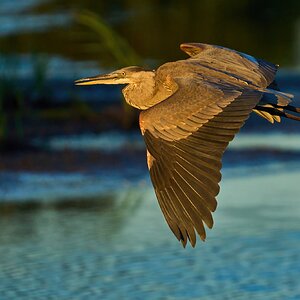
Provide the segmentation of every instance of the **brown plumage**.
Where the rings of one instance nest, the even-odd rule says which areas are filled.
[[[140,126],[147,148],[147,161],[152,181],[160,207],[167,222],[176,237],[185,246],[188,239],[193,247],[196,243],[196,232],[205,241],[206,235],[204,224],[211,229],[213,225],[212,213],[217,207],[216,197],[219,192],[220,173],[222,156],[228,144],[243,125],[249,115],[253,111],[271,122],[278,121],[283,117],[300,120],[299,116],[287,112],[299,113],[300,109],[290,105],[292,95],[275,90],[271,88],[277,70],[277,66],[249,55],[222,47],[195,43],[187,43],[180,46],[191,58],[164,64],[155,71],[148,71],[138,67],[128,67],[108,74],[82,79],[75,82],[79,85],[94,84],[126,84],[123,93],[127,103],[141,110],[140,117]],[[273,103],[261,101],[263,94],[272,94],[276,99]]]

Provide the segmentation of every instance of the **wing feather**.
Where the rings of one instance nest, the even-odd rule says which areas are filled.
[[[273,82],[278,66],[260,59],[255,58],[247,54],[223,47],[219,46],[199,43],[186,43],[179,46],[182,50],[192,57],[191,58],[208,67],[214,69],[218,72],[226,74],[230,76],[234,79],[238,79],[255,85],[260,87],[265,88]]]
[[[205,172],[200,172],[196,169],[197,167],[196,166],[181,158],[177,158],[177,163],[179,167],[175,165],[174,169],[178,171],[179,170],[183,171],[184,174],[190,178],[190,180],[196,184],[197,184],[197,190],[202,192],[201,193],[205,198],[207,202],[207,206],[213,208],[211,209],[215,209],[216,203],[214,198],[218,192],[218,188],[216,191],[213,190],[215,181],[221,179],[214,179],[210,177],[210,180],[201,180],[201,177],[209,177],[211,173]],[[221,176],[218,177],[221,178]]]
[[[147,158],[151,179],[155,189],[159,204],[167,223],[176,237],[185,246],[188,239],[193,247],[196,242],[195,229],[203,241],[206,237],[203,221],[208,228],[212,228],[213,224],[212,212],[216,210],[217,204],[216,197],[219,192],[219,184],[221,177],[222,156],[228,144],[238,131],[262,96],[261,92],[253,90],[229,90],[228,85],[221,87],[217,90],[214,85],[205,88],[209,93],[205,95],[201,94],[203,82],[198,82],[193,79],[189,80],[177,80],[180,89],[168,99],[141,113],[140,118],[140,125],[147,148]],[[174,102],[181,98],[181,106],[184,99],[185,105],[180,107]],[[182,110],[176,111],[176,107]],[[184,87],[188,85],[188,90]]]

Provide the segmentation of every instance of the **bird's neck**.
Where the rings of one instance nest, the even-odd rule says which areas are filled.
[[[136,83],[128,84],[122,91],[124,96],[127,103],[132,106],[141,110],[145,110],[155,105],[169,97],[173,92],[165,83],[155,78],[155,73],[149,72],[148,76],[143,81]]]

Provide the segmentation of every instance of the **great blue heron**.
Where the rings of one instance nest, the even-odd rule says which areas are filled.
[[[212,213],[217,207],[216,197],[219,192],[220,173],[222,156],[228,144],[232,140],[252,111],[272,122],[279,121],[282,116],[300,121],[300,117],[289,113],[288,111],[299,113],[300,109],[289,105],[292,95],[275,90],[271,88],[278,66],[242,53],[223,47],[197,43],[186,43],[179,46],[191,57],[187,59],[165,63],[156,70],[146,70],[137,66],[123,68],[108,74],[77,80],[76,85],[111,84],[125,84],[123,94],[128,104],[141,110],[139,123],[147,148],[147,162],[153,184],[160,207],[169,226],[179,241],[185,246],[188,240],[194,248],[196,241],[195,229],[204,242],[206,234],[203,222],[211,229],[213,225]],[[264,94],[273,94],[275,101],[266,102],[261,99]]]

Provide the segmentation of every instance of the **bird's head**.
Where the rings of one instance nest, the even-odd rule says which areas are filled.
[[[134,66],[130,66],[132,67],[126,67],[112,72],[107,74],[97,75],[97,76],[80,79],[76,81],[75,82],[76,85],[86,85],[107,84],[134,84],[139,83],[145,79],[145,77],[149,76],[154,76],[154,72],[152,71],[147,71],[144,69],[140,67]]]

